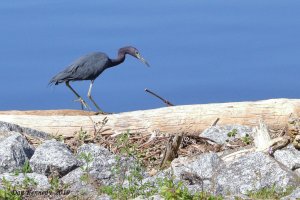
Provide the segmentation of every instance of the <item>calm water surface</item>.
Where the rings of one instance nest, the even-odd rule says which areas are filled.
[[[122,65],[105,71],[95,82],[93,92],[94,98],[105,111],[116,112],[155,108],[164,106],[160,101],[145,93],[144,88],[152,89],[175,104],[193,104],[215,102],[242,101],[276,98],[300,98],[300,1],[255,0],[187,1],[159,1],[143,2],[135,0],[127,1],[96,1],[36,0],[20,1],[13,0],[0,2],[0,110],[59,109],[80,109],[80,105],[73,101],[76,97],[63,85],[47,87],[50,78],[80,56],[93,51],[104,51],[111,57],[115,57],[119,47],[130,45],[136,46],[151,65],[151,69],[146,67],[136,59],[128,57]],[[85,99],[86,97],[89,81],[72,84]]]

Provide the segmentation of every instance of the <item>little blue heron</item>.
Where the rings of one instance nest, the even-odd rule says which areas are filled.
[[[72,88],[69,82],[72,81],[90,80],[91,81],[88,92],[87,96],[93,103],[100,113],[104,113],[97,104],[92,97],[91,92],[94,81],[105,69],[121,64],[125,59],[125,55],[128,54],[140,60],[149,67],[148,62],[141,56],[139,52],[136,48],[131,46],[127,46],[119,49],[117,58],[113,59],[109,58],[105,53],[99,52],[91,53],[87,55],[81,57],[75,61],[68,67],[64,70],[56,75],[50,80],[49,85],[53,84],[57,85],[61,83],[65,83],[68,88],[77,96],[79,102],[81,103],[82,107],[89,108],[88,104],[84,101],[82,97]]]

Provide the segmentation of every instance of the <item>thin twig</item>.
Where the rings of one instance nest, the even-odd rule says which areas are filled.
[[[174,104],[173,104],[167,100],[161,97],[155,93],[146,88],[145,91],[149,93],[163,101],[167,106],[174,106]]]
[[[161,150],[159,150],[149,155],[142,159],[146,160],[152,157],[157,154],[161,153]]]
[[[196,139],[206,140],[214,143],[218,143],[217,142],[209,138],[195,135],[191,135],[187,134],[183,136],[185,137],[189,137],[190,138],[198,140]]]
[[[211,127],[216,126],[216,125],[220,119],[221,118],[217,118],[211,126]]]

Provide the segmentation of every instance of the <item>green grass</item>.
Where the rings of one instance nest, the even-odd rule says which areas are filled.
[[[32,173],[32,169],[31,168],[28,160],[26,160],[21,169],[18,169],[14,171],[14,175],[18,176],[21,172],[22,173],[25,175],[28,173]]]
[[[288,187],[284,192],[281,188],[281,190],[275,188],[275,186],[270,187],[272,188],[264,188],[258,191],[254,192],[249,192],[248,195],[251,199],[259,200],[261,199],[265,199],[276,200],[288,195],[292,193],[292,191],[296,188],[292,187]]]
[[[8,181],[3,177],[1,181],[1,183],[3,187],[3,189],[0,189],[0,199],[17,200],[21,200],[21,198],[22,196],[15,193],[14,191],[16,191],[17,187],[18,186],[14,186]]]
[[[171,176],[158,180],[159,190],[159,194],[167,200],[220,200],[224,199],[220,196],[215,196],[203,191],[192,194],[184,184],[182,181],[176,182],[175,183],[174,177],[172,174]]]

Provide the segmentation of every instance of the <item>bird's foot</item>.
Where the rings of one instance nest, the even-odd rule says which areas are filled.
[[[73,101],[77,102],[80,102],[83,110],[84,107],[86,109],[90,109],[90,108],[86,102],[80,97],[81,98],[77,98],[79,99]]]

